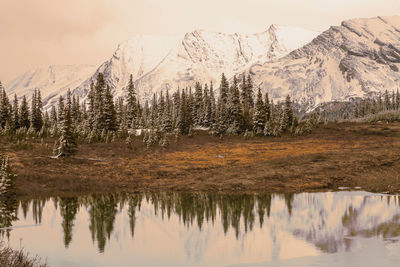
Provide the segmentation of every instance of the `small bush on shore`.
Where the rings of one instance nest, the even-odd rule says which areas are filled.
[[[36,255],[36,256],[32,257],[28,255],[30,254],[26,252],[23,249],[19,250],[14,250],[11,248],[4,245],[4,243],[0,243],[0,266],[17,267],[48,267],[47,263],[43,263],[42,259]]]

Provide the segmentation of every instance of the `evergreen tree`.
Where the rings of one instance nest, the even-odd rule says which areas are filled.
[[[384,110],[386,111],[391,109],[391,106],[389,94],[387,90],[385,90],[384,101]]]
[[[194,112],[193,121],[194,125],[200,125],[202,124],[202,120],[203,102],[203,98],[202,87],[199,82],[196,82],[195,87],[195,93],[193,106]]]
[[[242,132],[242,114],[239,95],[238,82],[236,78],[236,76],[234,76],[232,85],[230,89],[230,91],[228,105],[227,109],[229,114],[229,120],[230,118],[228,132],[232,134],[238,134]]]
[[[62,126],[64,118],[64,108],[65,110],[64,100],[62,96],[60,95],[58,103],[57,118],[57,119],[59,126],[60,130],[62,127]]]
[[[65,106],[63,115],[64,119],[62,121],[61,135],[59,139],[59,145],[57,151],[57,157],[64,157],[69,156],[75,153],[76,151],[77,145],[74,134],[73,133],[72,125],[71,110],[67,107],[69,106]]]
[[[52,125],[56,125],[57,123],[57,112],[55,107],[54,104],[51,108],[50,115],[50,120]]]
[[[14,98],[14,99],[12,111],[13,111],[12,114],[13,129],[16,130],[20,128],[20,121],[19,108],[17,95],[15,93]]]
[[[264,100],[265,107],[266,121],[270,121],[271,119],[271,107],[269,99],[269,96],[267,92],[265,95],[265,102]]]
[[[165,105],[162,122],[162,128],[161,130],[165,133],[170,133],[172,130],[172,114],[171,101],[169,96],[169,92],[167,90],[166,96]]]
[[[123,97],[121,97],[117,99],[116,104],[116,124],[118,128],[127,128],[127,119],[125,115],[125,112],[124,101]]]
[[[193,109],[194,103],[194,99],[191,88],[189,88],[189,93],[187,94],[188,96],[186,103],[187,107],[187,114],[186,118],[187,120],[186,124],[189,128],[193,126],[194,108]]]
[[[185,90],[182,90],[182,94],[180,100],[180,104],[179,106],[180,108],[177,120],[177,128],[179,133],[183,135],[185,135],[188,133],[189,129],[189,125],[187,125],[188,119],[187,120],[188,115],[186,93],[185,95]]]
[[[256,135],[262,135],[264,131],[265,123],[265,117],[266,119],[265,112],[265,108],[260,88],[259,87],[257,97],[254,114],[253,117],[253,130]]]
[[[241,99],[242,109],[243,125],[243,129],[248,130],[252,129],[252,122],[251,107],[249,102],[248,91],[248,87],[247,80],[245,75],[244,73],[242,77],[241,90]]]
[[[7,95],[4,88],[1,87],[1,83],[0,85],[0,126],[4,128],[6,124],[6,122],[10,122],[11,116],[11,106]]]
[[[400,94],[398,89],[397,88],[396,97],[396,110],[399,110],[400,108]]]
[[[13,172],[9,163],[9,158],[6,156],[0,154],[0,198],[6,197],[15,193],[15,179],[16,175]]]
[[[105,128],[105,124],[104,109],[104,98],[106,90],[106,86],[103,74],[99,73],[97,76],[96,83],[94,87],[94,121],[93,128],[100,132],[101,131]]]
[[[217,108],[216,105],[216,101],[213,86],[213,84],[211,80],[210,87],[210,92],[209,97],[210,95],[211,109],[211,114],[210,125],[213,125],[215,123],[216,117]]]
[[[32,96],[31,115],[31,127],[37,131],[38,131],[42,128],[43,124],[42,106],[41,95],[39,90],[35,89],[35,90]]]
[[[177,92],[174,93],[173,96],[172,120],[173,128],[177,128],[177,123],[180,110],[180,98],[181,92],[180,94],[180,89],[178,88]]]
[[[229,83],[228,82],[224,74],[222,74],[221,81],[220,89],[220,93],[218,101],[218,125],[220,134],[224,134],[228,128],[230,121],[230,119],[227,106],[228,102]]]
[[[251,74],[248,74],[247,83],[247,95],[248,99],[247,101],[250,107],[250,108],[254,108],[253,90],[253,84],[252,79],[250,75]]]
[[[285,102],[285,104],[282,116],[281,129],[282,132],[286,131],[292,124],[294,115],[293,114],[292,103],[289,95],[287,95]]]
[[[95,93],[94,84],[95,83],[91,82],[89,91],[88,96],[88,112],[87,110],[88,122],[89,127],[92,131],[94,128],[96,115],[95,117]]]
[[[227,77],[226,79],[224,72],[221,77],[220,90],[220,92],[219,99],[226,105],[228,101],[229,83],[228,84]]]
[[[25,95],[24,95],[21,103],[19,115],[20,115],[20,123],[19,121],[20,127],[28,129],[30,128],[30,114],[27,101]]]
[[[212,106],[211,101],[209,95],[208,86],[206,83],[204,87],[204,91],[203,96],[204,96],[203,105],[203,126],[208,127],[210,127],[212,118]]]
[[[155,128],[157,125],[158,117],[158,113],[157,98],[155,93],[154,92],[153,96],[151,108],[151,112],[150,117],[151,115],[151,120],[150,122],[151,128]]]
[[[127,123],[131,129],[136,127],[137,116],[136,95],[135,88],[133,82],[133,77],[131,73],[127,89],[127,108],[126,106],[127,112]]]
[[[103,113],[104,125],[104,129],[107,131],[115,131],[116,129],[116,114],[113,97],[110,87],[107,84],[104,97],[104,106],[103,110],[104,114]]]
[[[160,97],[158,98],[157,111],[157,126],[162,126],[164,117],[165,109],[165,101],[164,96],[162,90],[160,93]]]

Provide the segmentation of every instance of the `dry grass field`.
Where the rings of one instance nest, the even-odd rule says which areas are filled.
[[[80,144],[78,152],[72,159],[53,159],[49,157],[55,140],[33,141],[18,145],[2,140],[1,146],[10,154],[14,168],[18,175],[17,182],[20,195],[45,195],[116,191],[190,191],[240,193],[316,191],[336,189],[340,187],[360,187],[364,190],[376,192],[400,192],[400,123],[383,123],[369,124],[341,123],[322,126],[309,135],[299,137],[285,136],[277,138],[261,137],[246,140],[241,137],[227,137],[220,139],[199,131],[193,138],[183,137],[176,143],[171,139],[169,148],[163,149],[158,147],[147,149],[139,138],[135,141],[132,149],[127,148],[123,140],[107,144]]]

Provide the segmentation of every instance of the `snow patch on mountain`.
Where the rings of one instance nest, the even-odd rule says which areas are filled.
[[[172,93],[178,89],[193,85],[197,81],[204,83],[212,81],[217,89],[222,72],[230,79],[236,74],[244,72],[256,63],[260,64],[278,60],[293,50],[309,42],[320,33],[293,27],[271,25],[266,31],[254,34],[230,34],[201,30],[196,30],[181,36],[138,35],[120,44],[109,60],[106,61],[96,69],[91,66],[82,65],[72,66],[52,66],[27,72],[6,85],[7,92],[21,96],[25,94],[29,98],[35,88],[41,90],[45,108],[48,108],[56,102],[59,95],[65,95],[69,87],[83,101],[87,96],[91,82],[96,80],[97,74],[102,72],[108,85],[112,88],[115,97],[124,96],[131,73],[137,89],[138,97],[142,101],[151,99],[153,94],[168,90]]]
[[[7,93],[11,96],[15,94],[20,98],[25,94],[29,102],[35,89],[40,89],[44,107],[49,107],[55,103],[60,95],[65,95],[68,89],[72,90],[78,86],[89,76],[93,74],[96,69],[95,66],[85,65],[64,65],[62,66],[52,66],[35,69],[27,72],[18,77],[5,85]]]
[[[308,44],[293,51],[288,55],[274,62],[253,65],[249,70],[253,75],[256,86],[262,88],[264,92],[268,92],[275,101],[284,99],[287,94],[301,103],[310,110],[325,102],[336,101],[344,101],[354,98],[362,98],[382,93],[386,90],[397,90],[400,84],[400,16],[392,17],[379,17],[368,19],[355,19],[342,22],[341,26],[334,26],[321,34]]]
[[[247,69],[256,62],[262,63],[277,59],[288,54],[292,50],[311,41],[319,33],[297,28],[272,25],[267,31],[255,34],[230,34],[201,30],[197,30],[186,34],[182,37],[177,36],[169,37],[151,37],[141,38],[136,37],[121,44],[111,59],[102,64],[93,76],[88,79],[76,89],[76,93],[82,96],[86,95],[90,82],[94,80],[98,72],[103,72],[107,82],[114,90],[114,95],[117,97],[125,95],[124,88],[127,84],[131,73],[132,73],[139,97],[142,101],[151,99],[152,95],[166,90],[175,91],[179,88],[193,86],[196,81],[203,83],[213,81],[217,87],[221,74],[224,72],[228,78]]]

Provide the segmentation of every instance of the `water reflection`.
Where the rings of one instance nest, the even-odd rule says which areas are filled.
[[[75,237],[82,239],[78,234],[85,225],[80,220],[77,226],[75,222],[80,218],[87,218],[85,227],[89,230],[92,242],[96,244],[98,252],[102,254],[107,252],[107,246],[113,236],[113,232],[120,232],[121,222],[116,223],[116,218],[120,215],[122,223],[126,221],[129,226],[129,237],[134,243],[136,236],[134,231],[154,231],[144,227],[143,222],[147,220],[154,221],[161,217],[162,224],[173,225],[186,233],[197,227],[197,236],[190,235],[184,242],[185,253],[188,258],[194,257],[198,261],[203,261],[212,236],[220,229],[224,234],[216,239],[229,238],[229,230],[242,247],[241,253],[246,254],[246,234],[257,226],[257,231],[263,234],[253,240],[254,244],[261,242],[269,243],[259,251],[264,251],[263,260],[283,258],[288,233],[297,240],[311,245],[321,253],[334,253],[342,251],[350,251],[357,242],[353,237],[392,239],[400,236],[400,196],[386,196],[357,192],[329,192],[325,193],[240,195],[230,195],[190,193],[102,194],[74,197],[58,197],[25,201],[18,201],[14,199],[1,199],[0,204],[0,233],[3,238],[10,238],[12,226],[18,223],[23,225],[30,221],[41,225],[44,214],[56,213],[52,218],[59,215],[64,249],[68,250]],[[122,238],[119,233],[115,238],[117,243]],[[137,224],[142,222],[142,229],[136,229]],[[151,227],[163,227],[155,224]],[[169,227],[163,232],[171,231]],[[184,226],[183,231],[179,225]],[[140,210],[145,206],[145,211]]]

